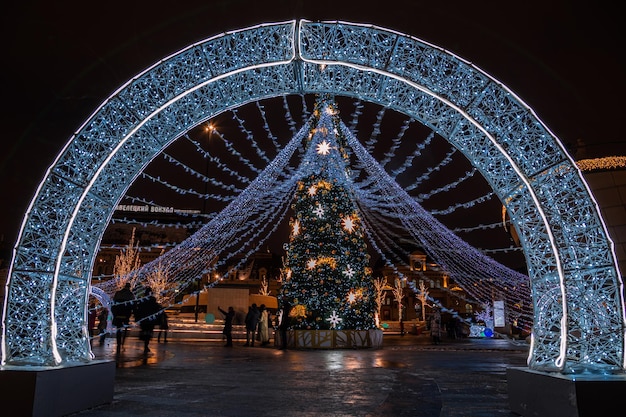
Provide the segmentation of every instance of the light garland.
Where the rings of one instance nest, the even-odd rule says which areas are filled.
[[[576,164],[581,171],[585,172],[589,172],[599,170],[609,170],[622,169],[626,168],[626,156],[610,156],[608,157],[599,158],[591,159],[585,159],[577,161],[576,160]]]
[[[281,150],[282,157],[278,157],[268,165],[277,181],[262,180],[263,173],[253,181],[230,169],[224,170],[227,175],[243,183],[251,184],[255,181],[268,185],[260,196],[245,204],[240,200],[242,195],[249,195],[250,186],[237,197],[226,198],[231,208],[224,213],[213,214],[208,223],[195,235],[190,238],[187,247],[202,247],[196,263],[208,265],[208,258],[217,259],[209,269],[192,267],[188,272],[176,271],[178,281],[171,284],[179,290],[190,287],[196,282],[198,274],[213,272],[225,266],[226,260],[233,257],[244,258],[251,256],[264,240],[263,235],[272,235],[264,228],[259,226],[260,222],[276,225],[279,221],[270,219],[268,212],[275,212],[275,207],[285,207],[279,217],[285,217],[288,206],[284,199],[296,185],[293,179],[294,168],[288,163],[293,153],[286,153],[285,148],[302,149],[298,141],[308,134],[303,127],[287,146]],[[400,265],[405,264],[408,255],[399,243],[407,240],[403,230],[408,219],[404,206],[414,206],[416,197],[411,202],[389,197],[384,190],[389,187],[390,176],[386,181],[371,173],[352,184],[361,219],[364,223],[366,234],[383,246],[373,245],[378,253],[385,252],[394,259],[385,262]],[[458,283],[478,300],[489,298],[491,289],[476,289],[474,283],[483,281],[486,276],[494,276],[494,270],[490,269],[487,273],[463,267],[456,274],[466,274]],[[459,248],[435,243],[436,234],[426,239],[427,229],[419,233],[424,236],[416,241],[432,249],[431,254],[436,254],[444,250],[452,257],[446,263],[446,269],[455,263],[464,263],[463,246]],[[222,189],[237,192],[236,186],[209,178],[186,166],[176,158],[167,154],[166,159],[189,173]],[[145,178],[154,180],[183,194],[196,194],[200,197],[219,200],[221,196],[209,193],[201,194],[191,190],[184,190],[163,180],[145,174]],[[406,170],[410,163],[435,137],[431,131],[426,140],[418,145],[414,153],[406,158],[402,166],[393,172],[397,175]],[[474,174],[474,169],[448,185],[424,194],[417,198],[426,198],[440,192],[452,190]],[[441,210],[433,210],[435,214],[448,214],[460,208],[468,208],[487,200],[491,194]],[[418,183],[427,179],[429,174],[450,163],[454,148],[435,166],[406,188],[416,188]],[[197,140],[184,136],[218,169],[224,168],[226,164],[202,149]],[[396,150],[400,140],[406,133],[412,120],[406,120],[400,133],[392,142],[392,149],[385,154],[387,163]],[[244,127],[245,121],[234,111],[233,118],[241,128],[248,141],[254,141],[253,135]],[[318,155],[328,155],[336,146],[322,140],[317,146]],[[319,189],[329,189],[330,184],[321,180],[311,185],[308,191],[310,196],[315,196]],[[359,157],[360,150],[352,145],[349,149],[357,156],[356,162],[368,173],[367,166],[373,162]],[[232,143],[225,149],[238,159],[242,166],[252,163],[233,148]],[[341,123],[337,128],[328,127],[320,130],[320,134],[340,130],[344,135],[347,127]],[[241,230],[247,230],[236,237],[233,231],[238,229],[230,223],[239,217]],[[176,264],[189,263],[188,255],[183,256],[184,261],[177,259],[174,251],[169,262]],[[228,213],[233,213],[234,207],[238,207],[239,212],[244,211],[247,215],[228,218]],[[285,99],[284,106],[290,126],[295,125]],[[347,232],[352,230],[352,218],[347,215],[344,219]],[[268,157],[255,142],[253,146],[261,159]],[[316,216],[323,217],[326,210],[320,205],[316,205]],[[294,223],[292,238],[300,233],[299,223]],[[152,267],[147,264],[139,275],[147,274]],[[263,110],[264,128],[269,131],[269,124]],[[465,229],[465,231],[489,229],[489,225],[481,227]],[[361,107],[357,102],[353,116],[357,117]],[[377,124],[381,123],[384,111],[378,113]],[[372,146],[377,141],[371,137],[369,142]],[[311,162],[305,159],[301,164],[305,166]],[[503,247],[502,251],[520,249]],[[346,178],[346,173],[339,173],[338,177]],[[495,249],[482,251],[486,253],[499,251]],[[514,285],[497,285],[499,289]],[[374,137],[380,133],[375,126]],[[202,255],[207,250],[211,255]],[[259,244],[251,244],[258,239]],[[263,108],[257,103],[257,109]],[[275,137],[268,133],[268,137]]]

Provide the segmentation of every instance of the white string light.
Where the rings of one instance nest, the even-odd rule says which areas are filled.
[[[347,137],[358,164],[366,174],[354,184],[354,191],[369,238],[378,242],[372,246],[391,264],[405,265],[408,255],[399,243],[407,240],[406,232],[446,269],[459,285],[476,300],[483,301],[490,299],[495,289],[501,294],[514,289],[516,294],[507,296],[508,304],[528,306],[520,313],[529,321],[531,317],[526,276],[509,270],[463,242],[419,206],[417,202],[441,192],[453,190],[474,174],[473,170],[449,184],[420,195],[417,199],[408,195],[392,179],[409,168],[411,163],[435,137],[432,131],[428,136],[391,176],[385,173],[384,168],[370,157],[347,126],[342,125],[342,133]],[[187,266],[174,272],[176,292],[193,285],[200,274],[213,273],[226,267],[230,259],[241,259],[231,270],[241,267],[262,245],[286,216],[294,186],[293,175],[294,169],[290,161],[296,151],[302,149],[301,143],[307,132],[303,127],[254,180],[231,168],[216,155],[211,155],[201,147],[198,141],[187,134],[183,137],[193,144],[199,153],[218,169],[223,170],[228,176],[250,186],[243,190],[217,179],[206,177],[169,154],[165,159],[213,186],[233,192],[228,197],[186,189],[144,173],[144,177],[183,194],[196,195],[201,198],[229,201],[229,205],[221,213],[215,213],[199,231],[177,247],[163,255],[168,263]],[[239,112],[233,111],[233,119],[261,160],[267,160],[267,155],[257,143],[252,132],[245,128],[245,121]],[[401,139],[407,132],[412,120],[404,120],[399,134],[392,141],[384,162],[388,163],[398,148]],[[440,162],[406,188],[414,189],[432,173],[451,163],[453,148]],[[468,208],[487,200],[490,194],[434,212],[438,214],[448,214],[461,208]],[[214,132],[227,143],[226,150],[244,166],[250,168],[253,162],[234,148],[234,142],[227,142],[219,132]],[[272,142],[278,146],[275,136],[271,134],[265,108],[257,103],[257,108],[263,119],[263,128]],[[368,143],[375,147],[385,111],[381,110],[377,114],[376,125]],[[292,130],[295,125],[286,99],[284,99],[285,119]],[[139,270],[137,274],[144,277],[154,266],[155,260]],[[363,106],[356,102],[353,123],[358,119]],[[187,252],[191,249],[195,249],[193,259]],[[468,254],[477,260],[468,263]],[[216,286],[221,279],[207,285]],[[107,283],[98,284],[106,289]],[[471,228],[466,231],[484,229]],[[255,167],[252,172],[260,172]]]

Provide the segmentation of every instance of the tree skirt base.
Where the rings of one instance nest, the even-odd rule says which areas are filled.
[[[287,347],[294,349],[340,349],[381,348],[383,339],[383,331],[378,329],[372,329],[370,330],[292,330],[288,332],[288,339]]]

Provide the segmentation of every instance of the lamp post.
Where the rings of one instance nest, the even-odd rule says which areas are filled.
[[[205,179],[208,178],[209,160],[208,158],[206,158],[205,166],[204,193],[203,199],[204,197],[203,205],[202,214],[206,214],[206,204],[207,200],[206,196],[208,192],[208,181]],[[196,324],[198,322],[199,308],[199,299],[201,290],[200,289],[202,281],[202,276],[199,276],[197,280],[196,291],[196,300],[195,311],[194,315]],[[208,142],[210,145],[211,136],[216,127],[212,123],[208,123],[205,128],[208,138]]]
[[[196,291],[197,291],[196,295],[195,316],[195,320],[196,324],[198,322],[199,308],[200,287],[201,283],[202,277],[200,276],[197,281]]]

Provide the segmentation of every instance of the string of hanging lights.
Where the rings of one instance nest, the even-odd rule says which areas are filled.
[[[423,188],[423,183],[452,163],[455,149],[451,149],[433,166],[428,167],[403,189],[395,180],[412,168],[412,163],[428,150],[435,137],[432,131],[408,155],[401,153],[401,144],[406,141],[413,121],[407,118],[401,121],[397,133],[390,141],[380,164],[370,154],[379,144],[386,110],[377,111],[370,138],[362,144],[348,125],[340,126],[350,145],[349,152],[355,156],[353,191],[372,246],[388,263],[400,265],[406,262],[408,253],[397,243],[407,239],[407,233],[444,267],[473,299],[482,302],[492,299],[494,290],[505,295],[510,306],[525,306],[521,313],[530,323],[532,315],[526,276],[506,268],[484,254],[490,251],[473,248],[436,220],[433,215],[447,215],[482,203],[490,199],[491,193],[429,213],[419,206],[419,201],[427,200],[436,194],[460,188],[465,180],[475,174],[475,170],[467,171],[464,176],[435,189],[412,196],[406,192]],[[197,189],[180,187],[173,182],[144,172],[141,177],[183,195],[195,195],[201,199],[228,202],[223,211],[214,213],[197,233],[161,256],[167,263],[180,266],[169,272],[173,278],[169,298],[181,289],[192,287],[198,275],[239,268],[261,247],[287,217],[295,186],[293,158],[302,158],[303,138],[307,135],[306,122],[285,146],[280,146],[277,134],[272,131],[266,105],[256,102],[254,106],[261,118],[264,135],[278,153],[262,171],[255,165],[269,160],[270,149],[261,145],[258,133],[247,127],[242,111],[232,111],[232,117],[243,139],[228,140],[225,134],[215,130],[225,147],[225,154],[237,162],[226,163],[224,155],[219,156],[204,149],[199,140],[186,133],[182,138],[192,144],[201,157],[224,174],[220,179],[202,174],[177,157],[164,151],[163,159],[212,187],[226,193],[199,193]],[[298,125],[287,100],[283,98],[284,119],[291,133]],[[363,103],[355,103],[350,126],[358,126],[364,109]],[[158,267],[155,260],[136,271],[136,282]],[[246,154],[236,148],[242,140],[247,141],[254,152]],[[466,232],[490,229],[490,224],[457,229]],[[114,283],[104,282],[97,285],[109,292],[113,291]],[[212,287],[228,276],[227,272],[204,288]],[[302,118],[311,117],[303,99]],[[241,260],[236,264],[231,264],[234,258]],[[233,182],[228,182],[223,178],[231,178]],[[390,173],[385,171],[383,162]]]

